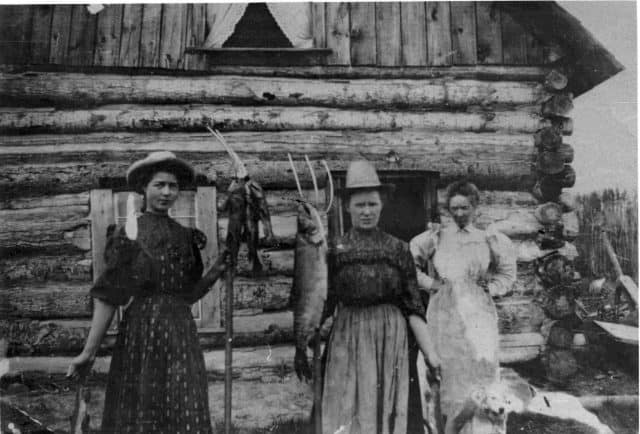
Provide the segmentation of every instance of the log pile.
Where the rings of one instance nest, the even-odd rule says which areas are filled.
[[[121,188],[123,175],[132,161],[156,150],[170,150],[194,164],[199,174],[199,185],[217,185],[219,201],[223,201],[232,166],[224,150],[203,130],[208,124],[222,130],[231,146],[239,153],[252,177],[266,189],[276,240],[259,251],[266,270],[258,277],[253,276],[245,249],[240,251],[234,303],[236,336],[234,346],[250,346],[291,342],[292,334],[288,298],[293,272],[293,243],[295,232],[295,183],[286,156],[293,155],[305,190],[313,186],[302,157],[307,154],[312,161],[326,159],[332,170],[344,170],[355,158],[366,158],[381,170],[430,170],[440,172],[440,186],[467,177],[482,190],[477,224],[482,228],[493,225],[513,239],[518,257],[518,280],[512,295],[498,301],[499,325],[503,338],[503,362],[537,357],[541,344],[539,331],[545,318],[540,305],[534,302],[542,287],[533,267],[536,259],[550,252],[534,242],[544,225],[535,217],[542,189],[549,200],[567,202],[558,190],[571,184],[573,149],[561,140],[572,132],[572,122],[566,115],[571,107],[571,96],[564,92],[566,76],[557,71],[533,76],[506,67],[503,80],[459,77],[415,77],[343,78],[312,76],[305,78],[227,75],[189,77],[66,73],[0,73],[0,95],[6,106],[0,109],[0,220],[7,223],[0,226],[0,306],[10,319],[0,320],[0,334],[8,337],[10,355],[72,355],[80,349],[88,329],[92,306],[87,293],[93,279],[91,191],[100,188]],[[201,332],[204,348],[219,348],[224,345],[223,333],[217,328]],[[576,232],[574,215],[565,207],[561,216],[567,240]],[[227,216],[220,212],[217,221],[218,240],[225,240]],[[566,255],[574,254],[575,249],[569,242],[563,247]],[[447,220],[443,202],[439,204],[443,221]],[[326,178],[319,177],[320,188],[325,188]],[[114,338],[109,337],[105,345],[106,353]]]

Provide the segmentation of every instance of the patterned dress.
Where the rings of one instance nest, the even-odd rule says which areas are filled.
[[[132,299],[119,325],[119,332],[113,354],[106,391],[102,429],[103,433],[211,433],[205,366],[190,305],[197,300],[198,294],[193,293],[195,283],[200,279],[203,267],[199,250],[207,243],[204,234],[195,229],[186,228],[167,216],[145,213],[138,220],[138,239],[132,242],[127,238],[122,227],[110,228],[105,254],[107,269],[91,289],[91,295],[113,305],[125,305]]]
[[[407,417],[409,377],[408,332],[406,317],[413,314],[423,316],[425,310],[417,288],[415,268],[408,244],[379,230],[363,231],[354,229],[337,240],[329,257],[331,282],[328,300],[329,307],[338,305],[337,311],[328,345],[322,404],[323,432],[327,434],[342,433],[364,434],[387,433],[405,434],[407,430]]]
[[[497,314],[491,295],[504,295],[511,289],[516,277],[516,259],[510,239],[499,233],[487,233],[470,225],[461,229],[454,224],[440,229],[437,225],[434,229],[427,231],[411,240],[411,250],[419,270],[426,270],[430,260],[438,277],[448,279],[452,286],[431,296],[426,316],[429,333],[442,364],[441,402],[443,414],[452,417],[473,390],[489,385],[499,380],[499,340]],[[418,270],[418,280],[421,287],[428,290],[434,279]],[[484,429],[468,425],[463,432],[481,434]]]

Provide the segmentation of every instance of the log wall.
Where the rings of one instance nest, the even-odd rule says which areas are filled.
[[[560,94],[570,99],[562,90],[545,84],[546,69],[532,77],[526,68],[495,69],[491,80],[457,76],[454,70],[449,77],[389,77],[376,79],[352,77],[348,79],[226,75],[191,77],[73,73],[0,73],[0,150],[0,283],[0,310],[12,318],[0,324],[0,333],[8,337],[12,355],[73,354],[83,344],[92,308],[87,294],[92,278],[90,191],[121,179],[131,162],[155,150],[170,150],[193,163],[204,182],[217,183],[223,201],[232,167],[222,148],[203,130],[208,124],[219,128],[247,165],[250,174],[266,189],[276,240],[260,252],[266,272],[259,277],[252,276],[245,251],[241,252],[234,304],[238,346],[291,342],[292,334],[288,298],[293,272],[293,243],[295,232],[295,184],[286,155],[292,154],[308,197],[311,179],[302,157],[307,154],[314,162],[321,190],[326,188],[326,177],[318,161],[325,158],[332,170],[346,169],[349,161],[366,157],[379,169],[408,170],[432,170],[440,172],[440,186],[467,177],[483,190],[477,222],[481,228],[493,225],[513,239],[518,260],[518,281],[511,295],[497,301],[507,361],[535,354],[540,344],[526,339],[538,333],[545,315],[533,301],[539,287],[533,272],[532,261],[545,254],[532,241],[541,228],[533,214],[539,200],[530,193],[539,177],[537,159],[542,149],[553,145],[565,165],[571,161],[573,150],[561,141],[571,133],[571,119],[550,112],[548,101]],[[202,332],[203,345],[211,349],[224,345],[220,330]],[[218,219],[218,239],[225,239],[227,216],[222,212]],[[448,219],[440,191],[442,222]],[[576,250],[569,244],[565,249],[568,256]]]
[[[524,64],[547,64],[558,58],[558,47],[546,46],[513,20],[498,2],[477,3],[473,2],[425,2],[343,3],[316,4],[313,11],[316,48],[331,48],[332,54],[322,61],[330,65],[426,66],[443,65]],[[89,14],[85,6],[55,5],[1,6],[0,14],[0,64],[43,64],[73,66],[111,66],[146,67],[187,70],[202,69],[208,64],[195,55],[186,54],[186,47],[198,47],[206,38],[208,16],[213,13],[206,5],[182,4],[109,5],[96,15]]]

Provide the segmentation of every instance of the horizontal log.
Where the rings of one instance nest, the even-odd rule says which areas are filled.
[[[0,304],[9,316],[16,318],[54,319],[59,318],[87,318],[91,316],[91,307],[89,291],[91,284],[87,282],[64,282],[48,281],[35,284],[25,283],[9,286],[0,292]],[[235,311],[243,309],[273,311],[289,308],[289,297],[292,285],[292,277],[284,276],[267,276],[258,278],[238,277],[234,283],[234,307]],[[501,299],[496,301],[501,333],[527,332],[539,330],[543,317],[542,311],[529,297],[515,296]],[[224,294],[222,294],[220,303],[224,307]]]
[[[79,253],[66,254],[56,253],[58,254],[42,255],[42,254],[22,256],[12,256],[4,258],[0,263],[0,282],[8,284],[19,281],[39,282],[44,281],[62,281],[66,282],[71,281],[82,281],[87,282],[91,281],[92,276],[91,271],[92,261],[89,254]]]
[[[0,210],[0,220],[4,222],[0,228],[0,237],[13,232],[42,231],[48,228],[56,232],[67,231],[86,224],[89,211],[89,205],[73,205],[69,206],[59,206],[35,208],[30,208],[15,210]]]
[[[53,207],[80,206],[89,206],[89,193],[85,192],[81,193],[39,197],[20,197],[8,200],[0,201],[0,210],[14,210]]]
[[[306,154],[313,160],[326,158],[332,170],[345,170],[349,162],[357,158],[367,158],[380,170],[431,170],[441,172],[441,184],[465,177],[470,178],[479,188],[493,190],[516,190],[525,191],[533,185],[531,162],[534,153],[530,136],[477,134],[429,135],[416,131],[397,133],[335,133],[327,131],[314,133],[299,132],[228,135],[232,146],[238,150],[252,177],[266,189],[296,188],[286,153],[292,152],[296,160],[296,167],[305,189],[311,186],[310,174],[301,157]],[[66,194],[86,191],[98,187],[102,178],[122,178],[131,162],[146,155],[143,151],[116,151],[125,139],[116,135],[111,143],[116,149],[113,153],[94,150],[84,144],[74,144],[74,152],[57,152],[55,145],[41,153],[21,153],[18,147],[0,147],[0,152],[11,152],[3,158],[0,198],[8,199],[27,195]],[[147,149],[188,150],[179,156],[193,163],[199,173],[212,174],[222,188],[228,184],[231,167],[229,159],[219,149],[214,153],[189,152],[187,147],[195,141],[200,150],[212,148],[211,138],[201,135],[162,135],[163,141],[150,143]],[[324,170],[320,164],[313,162],[322,188],[325,181]],[[150,135],[137,148],[144,148],[145,142],[159,137]],[[235,138],[246,140],[241,146],[233,146]],[[124,146],[133,148],[133,141]],[[132,135],[129,139],[145,135]]]
[[[15,318],[36,318],[40,319],[59,318],[89,318],[91,314],[91,297],[89,296],[88,285],[83,283],[68,283],[48,282],[44,284],[22,286],[15,285],[0,290],[0,305],[9,310],[9,315]]]
[[[73,230],[56,230],[56,225],[51,225],[47,227],[39,230],[32,229],[27,231],[16,231],[0,234],[0,258],[4,258],[19,254],[27,254],[34,251],[44,254],[50,254],[54,252],[61,254],[77,253],[79,251],[83,252],[91,249],[91,243],[89,225],[75,227]]]
[[[23,282],[10,285],[0,291],[0,304],[9,316],[16,318],[53,319],[66,318],[87,318],[91,316],[91,305],[89,291],[91,287],[91,282],[69,282],[48,281],[39,283]],[[270,311],[287,309],[292,282],[292,277],[284,276],[269,276],[254,278],[238,276],[234,282],[234,309],[256,309]],[[221,302],[224,307],[224,293],[221,297]]]
[[[0,166],[3,176],[0,180],[0,198],[7,199],[25,195],[62,194],[100,188],[105,185],[100,180],[120,180],[130,165],[129,161],[123,162],[49,164]],[[515,189],[527,191],[533,186],[530,164],[523,159],[527,154],[523,152],[513,156],[512,161],[500,160],[498,153],[494,162],[485,154],[485,161],[477,160],[473,161],[473,151],[461,161],[450,157],[448,165],[445,157],[426,168],[419,160],[403,159],[400,164],[385,161],[381,159],[373,162],[378,170],[422,170],[432,168],[437,165],[447,166],[440,179],[440,184],[445,185],[456,180],[464,178],[469,179],[480,188],[497,189]],[[243,158],[248,170],[252,177],[265,188],[277,189],[284,188],[295,188],[295,183],[288,161],[267,161]],[[201,173],[219,173],[217,184],[224,190],[229,183],[230,165],[225,160],[212,162],[199,162],[193,165]],[[303,164],[296,164],[296,169],[300,175],[303,188],[308,188],[311,184],[311,178],[305,171]],[[332,170],[346,170],[350,160],[329,161]]]
[[[12,321],[0,320],[0,335],[7,336],[9,341],[9,357],[24,356],[61,355],[74,355],[81,350],[89,330],[90,320],[56,321],[30,321],[26,320]],[[234,329],[238,331],[234,336],[234,354],[236,348],[261,346],[291,343],[293,337],[291,328],[292,314],[288,312],[284,314],[263,314],[257,319],[252,317],[244,318],[240,317],[234,318]],[[539,333],[504,334],[500,336],[500,359],[502,363],[511,363],[522,360],[514,359],[513,354],[526,354],[526,360],[534,350],[539,351],[545,341]],[[205,332],[200,332],[200,345],[205,350],[224,348],[224,332]],[[109,336],[104,340],[99,355],[108,355],[114,343],[114,336]]]
[[[543,128],[552,126],[553,122],[537,114],[521,111],[483,111],[475,113],[438,111],[417,112],[397,111],[368,111],[304,106],[296,107],[261,106],[203,105],[175,106],[171,105],[155,106],[115,105],[82,110],[4,108],[0,110],[0,133],[9,134],[42,133],[64,133],[160,131],[204,131],[207,125],[223,131],[333,130],[363,130],[378,131],[417,128],[427,131],[443,131],[533,133]]]
[[[231,75],[273,77],[304,78],[331,78],[352,79],[361,78],[384,79],[396,78],[407,79],[427,79],[438,78],[473,79],[491,81],[532,81],[543,82],[552,69],[545,66],[507,66],[501,65],[437,66],[401,67],[387,68],[383,67],[328,65],[320,66],[249,66],[210,64],[206,65],[206,71],[185,70],[173,71],[159,68],[98,66],[52,65],[0,65],[0,70],[11,74],[42,72],[60,72],[65,73],[74,72],[88,74],[160,75],[203,76]]]
[[[488,82],[476,80],[427,79],[385,79],[375,80],[367,79],[337,80],[282,78],[277,77],[215,76],[174,77],[170,76],[135,76],[100,74],[52,73],[0,74],[0,98],[25,104],[40,105],[44,103],[76,106],[81,102],[86,105],[129,103],[244,103],[252,104],[261,103],[283,105],[317,105],[351,107],[378,107],[389,105],[424,108],[438,106],[457,107],[478,104],[534,105],[545,100],[549,95],[541,83],[529,82]]]

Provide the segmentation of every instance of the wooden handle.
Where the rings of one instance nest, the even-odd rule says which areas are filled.
[[[605,230],[602,230],[602,237],[605,248],[612,263],[614,267],[617,278],[620,278],[623,274],[620,264],[609,240],[607,234]]]

